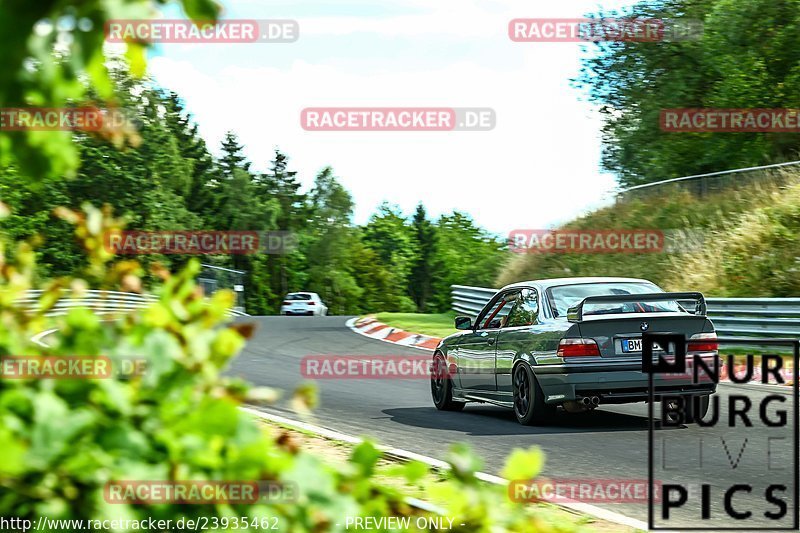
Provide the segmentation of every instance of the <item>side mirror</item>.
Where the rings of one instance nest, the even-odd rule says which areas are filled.
[[[582,311],[578,305],[568,308],[567,317],[568,321],[575,323],[580,322],[582,318]]]
[[[466,316],[456,316],[455,319],[455,328],[458,330],[468,330],[472,329],[472,322],[470,318]]]

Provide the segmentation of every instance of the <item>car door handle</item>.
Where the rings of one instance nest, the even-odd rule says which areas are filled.
[[[490,345],[494,344],[495,342],[495,338],[493,337],[491,337],[487,339],[487,343]]]

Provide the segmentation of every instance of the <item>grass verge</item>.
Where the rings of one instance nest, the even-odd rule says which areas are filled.
[[[277,436],[284,444],[289,443],[310,453],[332,467],[345,468],[355,445],[350,443],[330,439],[275,422],[261,420],[262,424]],[[430,497],[430,493],[425,487],[442,482],[445,478],[444,474],[436,470],[432,470],[414,483],[409,482],[398,472],[403,462],[398,459],[384,456],[378,463],[375,478],[381,484],[394,487],[410,498],[416,498],[434,505],[445,503]],[[520,505],[529,505],[532,516],[539,509],[549,509],[548,518],[560,523],[571,523],[579,525],[582,533],[632,533],[639,530],[600,519],[549,503],[538,502]]]
[[[564,224],[561,229],[584,230],[664,230],[664,249],[659,253],[546,253],[514,254],[496,280],[498,286],[529,279],[584,276],[623,276],[649,279],[668,290],[698,290],[709,296],[729,297],[792,296],[800,292],[800,279],[797,275],[796,251],[800,242],[800,224],[796,206],[800,200],[800,174],[795,170],[750,177],[729,184],[722,190],[699,196],[694,189],[695,184],[676,183],[658,188],[650,192],[630,196]]]

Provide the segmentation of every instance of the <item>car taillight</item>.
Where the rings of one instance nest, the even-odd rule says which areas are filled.
[[[316,302],[310,301],[309,300],[308,305],[312,306],[316,304],[314,303]]]
[[[717,341],[717,335],[714,331],[710,333],[700,333],[692,335],[687,344],[687,352],[717,352],[719,344]]]
[[[574,338],[569,339],[565,338],[560,341],[557,353],[558,357],[594,356],[601,356],[596,342],[592,339]]]

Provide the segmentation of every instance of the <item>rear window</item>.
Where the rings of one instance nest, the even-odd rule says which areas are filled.
[[[591,296],[640,294],[664,292],[654,284],[646,283],[622,282],[592,283],[559,286],[548,289],[550,303],[554,316],[559,317],[566,316],[569,308],[576,305],[585,298]],[[648,312],[678,312],[683,310],[676,301],[648,302],[644,300],[640,302],[610,303],[601,303],[588,305],[584,309],[584,315]]]
[[[292,294],[287,295],[286,300],[290,301],[305,300],[311,300],[312,298],[310,294],[296,293]]]

